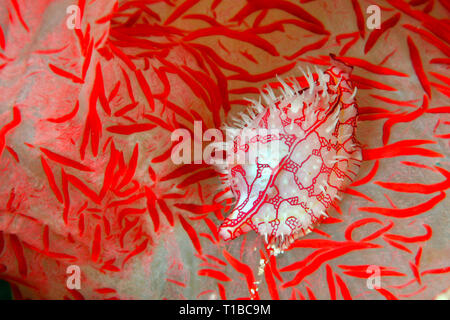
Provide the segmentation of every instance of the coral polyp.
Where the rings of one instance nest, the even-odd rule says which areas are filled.
[[[297,238],[307,233],[322,220],[328,216],[327,211],[336,199],[340,199],[339,195],[355,178],[362,160],[360,145],[356,137],[358,111],[355,99],[356,89],[349,79],[352,68],[332,58],[333,65],[324,72],[317,68],[314,74],[309,71],[303,76],[309,86],[302,88],[297,78],[288,79],[289,84],[280,79],[281,95],[277,97],[270,86],[261,94],[266,104],[254,101],[247,114],[241,115],[240,121],[231,121],[238,124],[237,128],[224,127],[234,141],[227,149],[228,160],[222,169],[236,199],[236,203],[232,212],[221,225],[219,233],[224,240],[233,239],[244,233],[253,230],[265,237],[266,242],[275,244],[281,248],[285,248]]]

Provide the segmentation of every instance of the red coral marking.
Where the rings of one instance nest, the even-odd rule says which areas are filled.
[[[6,209],[11,212],[13,212],[17,209],[12,207],[14,199],[15,199],[15,190],[13,187],[10,192],[9,198],[7,203],[6,205]]]
[[[174,205],[174,206],[180,209],[188,211],[194,214],[203,214],[213,212],[217,210],[219,210],[223,207],[219,204],[207,205],[200,205],[185,203],[178,203]]]
[[[48,64],[51,70],[56,74],[60,76],[71,80],[75,83],[78,83],[83,84],[84,82],[84,80],[77,76],[58,67],[52,64]]]
[[[387,144],[387,143],[389,139],[392,126],[393,126],[397,123],[406,122],[410,122],[416,119],[425,113],[428,108],[429,103],[427,98],[424,94],[423,101],[423,103],[421,107],[410,113],[406,114],[402,114],[393,116],[388,119],[383,126],[383,144]]]
[[[450,88],[434,82],[430,82],[430,84],[443,94],[448,97],[450,97]]]
[[[112,262],[110,263],[106,263],[102,266],[101,270],[105,270],[113,272],[119,272],[122,270],[117,267],[111,264]]]
[[[379,167],[379,160],[376,160],[374,165],[369,173],[364,177],[359,180],[355,181],[350,185],[354,187],[359,186],[365,184],[369,182],[373,179],[377,172]]]
[[[71,112],[66,115],[62,116],[58,118],[47,118],[46,120],[50,122],[57,123],[63,123],[68,121],[75,117],[75,116],[78,112],[79,108],[79,102],[78,100],[74,108]]]
[[[292,60],[310,51],[317,50],[321,48],[328,42],[329,38],[328,36],[327,36],[322,39],[318,41],[311,44],[305,46],[300,49],[291,55],[289,56],[285,56],[286,59],[291,60]]]
[[[145,239],[142,243],[135,248],[124,260],[122,264],[122,269],[128,260],[137,255],[145,251],[148,245],[149,239]]]
[[[10,234],[9,238],[17,263],[19,273],[22,278],[26,278],[28,273],[28,268],[23,249],[22,244],[17,235],[13,234]]]
[[[320,28],[325,29],[321,21],[317,19],[308,12],[302,8],[302,7],[287,1],[281,0],[250,0],[249,3],[253,6],[258,9],[278,9],[284,11],[289,14],[291,14],[302,20],[306,21],[310,23],[318,25]],[[249,11],[252,12],[254,11]]]
[[[110,47],[112,52],[126,64],[131,70],[136,71],[137,69],[136,67],[129,57],[118,48],[115,46],[110,42],[109,43],[109,47]],[[122,71],[125,73],[123,70]]]
[[[298,284],[307,276],[314,272],[325,262],[336,258],[355,250],[367,249],[380,247],[379,245],[366,243],[357,242],[353,242],[348,244],[342,243],[337,248],[325,251],[325,252],[320,254],[316,257],[308,264],[299,271],[293,280],[284,283],[283,288],[294,286]],[[328,240],[319,240],[320,242],[324,242],[333,243],[339,244],[339,242]],[[314,244],[319,245],[318,241]]]
[[[118,117],[122,116],[128,112],[134,109],[138,106],[138,102],[133,103],[129,104],[118,110],[114,113],[114,116]]]
[[[114,289],[112,288],[99,288],[97,289],[93,290],[100,294],[105,294],[114,293],[118,292]]]
[[[367,268],[368,269],[369,265],[365,265],[361,266],[338,266],[342,268],[349,267],[351,267],[350,270],[344,271],[344,274],[354,277],[364,279],[370,278],[371,274],[366,272]],[[391,270],[390,271],[388,267],[384,267],[380,266],[380,276],[384,277],[391,276],[402,276],[400,277],[406,276],[405,274],[395,271]],[[359,268],[354,268],[354,267],[358,267]]]
[[[18,17],[20,22],[27,32],[30,32],[28,25],[27,25],[22,16],[19,5],[18,4],[17,0],[11,0],[12,3],[15,11]]]
[[[110,21],[114,15],[115,12],[117,11],[119,3],[117,2],[116,1],[112,9],[111,13],[95,21],[95,23],[100,24],[106,23]]]
[[[195,230],[181,215],[178,215],[178,217],[181,223],[184,230],[185,230],[192,242],[194,247],[201,256],[202,254],[202,248],[199,239]]]
[[[423,88],[429,97],[431,98],[431,91],[430,84],[426,75],[424,71],[421,58],[418,50],[416,46],[410,36],[408,36],[407,39],[411,61],[414,69],[419,80]]]
[[[149,131],[155,128],[157,126],[156,125],[148,123],[139,123],[141,124],[123,125],[116,125],[106,128],[106,130],[112,133],[124,135],[129,135],[142,132]]]
[[[272,270],[271,265],[267,262],[264,268],[264,274],[268,289],[270,295],[272,300],[280,300],[279,293],[277,287]]]
[[[63,203],[63,198],[61,193],[57,185],[52,171],[50,167],[44,158],[41,155],[41,160],[42,166],[47,177],[48,182],[50,187],[55,195],[55,196],[60,203]]]
[[[348,188],[346,189],[342,192],[348,194],[362,198],[371,202],[375,202],[375,201],[361,192],[350,188]]]
[[[378,230],[362,239],[360,240],[363,241],[370,241],[375,239],[382,235],[386,232],[390,230],[394,225],[395,224],[391,221],[389,225]]]
[[[175,279],[166,278],[166,281],[173,283],[181,287],[185,288],[186,286],[186,284],[180,281],[174,280]]]
[[[384,32],[385,32],[389,29],[394,27],[398,22],[400,19],[401,15],[402,14],[398,13],[393,16],[381,24],[380,29],[376,29],[371,32],[366,42],[366,44],[364,48],[364,53],[367,54]]]
[[[0,48],[3,50],[5,50],[5,44],[6,46],[5,40],[4,33],[2,28],[0,25]]]
[[[85,80],[88,69],[89,68],[92,56],[94,44],[93,40],[91,41],[90,41],[89,45],[88,45],[85,59],[83,63],[82,70],[82,79]]]
[[[251,296],[255,297],[255,299],[259,299],[259,295],[257,291],[255,291],[255,280],[253,272],[249,266],[248,265],[241,262],[237,259],[235,258],[229,253],[224,249],[223,252],[222,250],[223,255],[230,265],[238,272],[244,275],[246,279],[249,292]],[[252,292],[252,288],[254,292],[253,294]]]
[[[450,57],[450,46],[449,46],[429,32],[427,31],[411,25],[409,24],[404,24],[403,27],[420,35],[422,39],[423,39],[437,48],[446,55]],[[446,59],[441,59],[444,60]]]
[[[362,59],[351,57],[337,57],[335,58],[346,63],[352,66],[359,67],[364,69],[375,74],[388,75],[403,77],[409,77],[409,75],[389,68],[378,66],[380,65],[375,65]]]
[[[238,73],[244,73],[248,72],[244,69],[240,67],[229,63],[219,56],[214,50],[209,47],[199,44],[192,44],[192,48],[193,47],[197,49],[201,52],[203,56],[208,57],[213,60],[216,64],[222,68],[237,72]]]
[[[422,148],[418,148],[414,146],[425,144],[434,143],[434,141],[426,140],[405,140],[390,144],[382,147],[370,149],[364,149],[362,152],[364,160],[372,160],[386,158],[390,158],[399,156],[412,155],[418,155],[428,157],[443,157],[443,155],[434,151]]]
[[[122,223],[126,216],[131,215],[141,215],[146,212],[146,208],[125,208],[118,213],[118,220],[120,225],[122,225]],[[128,228],[130,228],[134,225],[129,225]],[[126,226],[126,228],[122,230],[124,230],[128,231]],[[137,221],[138,220],[134,221],[137,222]]]
[[[339,46],[340,44],[341,46],[341,40],[344,39],[348,38],[352,38],[341,50],[339,53],[340,57],[341,56],[345,55],[348,50],[358,41],[359,37],[358,32],[354,32],[354,33],[343,34],[336,36],[336,40]],[[316,61],[317,64],[320,61]],[[323,64],[326,65],[328,64]]]
[[[387,300],[398,300],[398,298],[389,291],[383,288],[375,288],[378,292],[384,296]]]
[[[62,187],[64,200],[63,219],[65,224],[67,225],[68,223],[68,217],[70,204],[70,200],[68,186],[68,182],[67,175],[64,170],[65,169],[61,169],[61,173]]]
[[[344,300],[352,300],[352,297],[349,290],[347,286],[340,276],[337,274],[335,274],[336,281],[340,289],[342,296]]]
[[[258,27],[261,23],[263,19],[267,16],[268,10],[269,9],[265,9],[261,11],[255,19],[253,23],[253,27]]]
[[[108,100],[105,93],[104,83],[102,71],[100,63],[98,62],[96,66],[96,75],[94,83],[94,88],[92,89],[98,93],[96,94],[100,101],[100,103],[105,113],[109,116],[111,116],[111,111]]]
[[[78,225],[78,229],[80,237],[84,236],[83,235],[85,230],[85,226],[84,215],[82,212],[79,216]]]
[[[417,106],[412,103],[419,101],[420,100],[408,101],[401,101],[385,97],[373,94],[370,94],[370,96],[378,100],[391,104],[402,106],[416,107]]]
[[[222,300],[227,300],[225,287],[220,283],[217,283],[219,292],[219,294]]]
[[[91,256],[91,260],[95,262],[97,262],[99,258],[101,247],[101,226],[97,224],[94,233],[94,237],[92,245]]]
[[[110,93],[108,97],[108,102],[110,102],[116,97],[118,92],[120,88],[121,83],[122,82],[118,81],[117,82]]]
[[[4,232],[2,231],[0,231],[0,256],[3,252],[3,250],[5,246]]]
[[[414,276],[418,282],[420,286],[422,283],[422,282],[419,271],[418,266],[414,264],[411,262],[409,262],[409,264]]]
[[[157,199],[157,202],[162,212],[165,216],[167,219],[167,220],[171,226],[174,226],[174,219],[172,211],[171,211],[166,202],[162,199]]]
[[[139,84],[145,96],[147,101],[149,104],[151,110],[154,111],[155,109],[155,105],[152,93],[150,87],[147,82],[141,70],[136,70],[135,73]]]
[[[207,170],[201,171],[194,174],[185,179],[180,183],[176,186],[181,189],[185,188],[190,185],[194,184],[200,181],[209,179],[215,177],[217,177],[217,172],[213,169],[209,169]]]
[[[435,59],[431,59],[430,62],[432,64],[443,64],[450,65],[450,59],[442,58],[433,58]]]
[[[98,196],[96,192],[91,189],[83,182],[77,177],[66,173],[66,177],[69,182],[75,187],[96,204],[100,204],[101,201],[99,196]]]
[[[91,172],[94,170],[89,167],[82,164],[76,161],[60,155],[50,150],[43,147],[39,148],[48,158],[65,166],[71,167],[81,171],[86,171]]]
[[[17,163],[21,163],[20,162],[18,155],[11,147],[7,146],[5,147],[6,149],[11,155],[15,160]]]
[[[164,23],[164,25],[167,25],[173,22],[182,15],[199,2],[199,0],[185,0],[181,5],[177,6],[176,10],[168,17]]]
[[[46,225],[44,226],[43,237],[43,241],[44,251],[49,251],[49,229],[48,225]]]
[[[222,26],[214,26],[209,28],[199,29],[192,32],[187,36],[182,39],[185,41],[191,41],[202,37],[217,36],[221,35],[237,40],[249,43],[265,51],[273,56],[279,56],[279,53],[276,49],[271,43],[264,39],[250,32],[246,31],[240,31],[232,30]]]
[[[412,251],[405,246],[387,238],[384,235],[383,238],[387,243],[393,247],[394,247],[401,250],[412,254]]]
[[[450,172],[444,169],[439,167],[435,167],[440,173],[447,178],[442,182],[430,185],[420,184],[415,183],[411,184],[403,183],[390,183],[386,182],[376,181],[375,184],[379,185],[384,188],[400,192],[414,193],[431,194],[439,191],[443,191],[450,188]]]
[[[133,178],[134,177],[137,166],[139,153],[139,147],[138,143],[136,143],[131,156],[129,162],[125,175],[120,183],[116,188],[121,189],[129,183]]]
[[[420,266],[420,262],[422,254],[422,248],[421,246],[418,250],[418,251],[415,257],[415,264],[418,268]]]
[[[215,279],[219,281],[223,281],[225,282],[232,281],[232,279],[227,276],[227,275],[220,271],[211,269],[201,269],[196,273],[200,276],[207,276]]]
[[[326,277],[329,290],[330,294],[330,299],[332,300],[336,300],[336,288],[333,277],[333,272],[330,266],[327,263],[326,268]]]
[[[421,273],[421,276],[423,276],[427,274],[438,274],[449,273],[450,271],[450,267],[444,267],[442,268],[430,269],[426,270]]]
[[[408,243],[413,243],[427,241],[431,238],[432,234],[432,230],[430,226],[426,224],[422,225],[424,226],[426,230],[426,234],[422,235],[423,236],[408,237],[400,235],[392,234],[386,234],[383,236],[389,239]]]
[[[6,140],[6,134],[16,127],[21,123],[21,114],[19,109],[15,106],[13,108],[13,120],[5,125],[0,129],[0,158],[2,154],[5,146]]]
[[[352,241],[352,233],[355,229],[370,223],[377,223],[383,225],[383,224],[379,219],[373,218],[366,218],[357,221],[349,225],[345,231],[345,238],[350,241]]]
[[[365,38],[365,20],[360,6],[358,1],[356,0],[352,0],[352,6],[356,16],[357,24],[359,31],[360,34],[363,39]]]
[[[416,206],[402,209],[393,208],[395,209],[388,208],[372,207],[362,207],[358,209],[361,211],[369,212],[373,213],[388,216],[399,218],[406,218],[411,217],[422,214],[430,210],[444,199],[447,195],[443,192],[440,192],[440,194],[425,202]]]
[[[165,107],[166,106],[173,111],[178,115],[182,117],[190,122],[193,122],[193,120],[192,116],[183,109],[175,104],[169,101],[166,101]],[[197,87],[201,89],[204,94],[204,91],[199,87]],[[204,99],[208,100],[207,98]]]
[[[372,89],[372,88],[381,90],[390,91],[397,91],[397,89],[384,84],[376,81],[352,74],[350,78],[355,84],[355,86],[359,87],[362,89]]]

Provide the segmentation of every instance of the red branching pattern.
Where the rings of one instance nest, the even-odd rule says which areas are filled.
[[[69,29],[65,3],[36,0],[31,7],[26,0],[8,0],[0,8],[0,191],[0,278],[10,281],[15,298],[92,299],[186,299],[431,299],[450,288],[450,252],[447,239],[450,178],[450,105],[450,35],[448,31],[449,1],[363,0],[248,0],[228,1],[212,0],[92,1],[78,0],[81,28]],[[257,99],[264,85],[281,88],[276,78],[292,76],[305,88],[308,84],[295,66],[318,66],[325,70],[332,64],[329,54],[334,53],[337,59],[354,67],[350,80],[358,89],[356,97],[359,107],[358,138],[362,146],[363,161],[359,173],[337,203],[331,205],[328,218],[312,232],[294,242],[286,252],[275,257],[256,233],[248,233],[228,243],[220,239],[218,228],[235,205],[221,185],[222,176],[201,160],[183,165],[173,164],[170,154],[178,149],[170,134],[176,129],[183,129],[194,138],[194,120],[202,122],[202,131],[217,127],[249,106],[245,98]],[[381,28],[371,30],[366,26],[368,5],[378,5],[381,11]],[[67,287],[67,266],[80,266],[82,290]],[[285,165],[287,169],[299,170],[294,162]]]

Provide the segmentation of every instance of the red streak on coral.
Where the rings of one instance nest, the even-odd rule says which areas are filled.
[[[265,51],[274,56],[279,56],[279,54],[275,47],[269,42],[262,38],[252,33],[248,32],[241,32],[233,30],[220,26],[218,27],[211,27],[203,29],[196,30],[192,32],[182,40],[186,41],[190,41],[194,40],[198,38],[218,35],[222,35],[234,39],[249,43]]]
[[[363,160],[372,160],[386,158],[401,156],[406,155],[419,155],[427,157],[443,157],[443,155],[433,151],[427,149],[414,147],[423,144],[436,143],[429,140],[404,140],[391,144],[387,145],[383,147],[368,149],[363,150]]]
[[[375,288],[378,292],[384,296],[387,300],[398,300],[398,298],[391,293],[391,292],[383,288]]]
[[[84,83],[84,80],[75,75],[60,68],[52,64],[49,64],[50,69],[56,74],[62,77],[67,78],[71,80],[75,83]]]
[[[253,272],[249,266],[248,265],[241,262],[237,259],[232,256],[229,252],[224,249],[222,252],[225,258],[232,267],[238,272],[244,275],[246,279],[247,283],[247,285],[250,295],[255,297],[255,299],[259,299],[259,295],[257,291],[256,290],[253,294],[252,292],[252,288],[254,291],[255,287],[255,280]]]
[[[364,53],[367,54],[376,43],[383,33],[387,31],[388,29],[392,28],[397,24],[400,19],[401,15],[402,14],[398,13],[393,16],[381,24],[380,29],[376,29],[371,32],[366,42],[365,48],[364,49]]]
[[[13,120],[5,125],[0,129],[0,158],[2,154],[5,146],[6,137],[6,134],[16,127],[21,123],[21,114],[19,109],[15,106],[13,108]]]
[[[412,39],[408,35],[407,40],[408,46],[411,59],[413,67],[420,82],[423,88],[429,97],[431,98],[431,90],[429,82],[424,71],[420,55],[418,50]]]
[[[97,262],[99,258],[101,247],[101,226],[99,225],[98,224],[95,228],[94,235],[93,244],[92,242],[91,260],[95,262]]]
[[[62,116],[58,118],[47,118],[47,121],[55,123],[63,123],[68,121],[75,117],[75,116],[78,112],[79,108],[79,102],[78,100],[74,108],[71,112],[66,115]]]
[[[28,26],[24,20],[22,16],[22,14],[18,3],[17,0],[11,0],[12,3],[20,22],[21,22],[22,26],[26,29],[27,32],[30,32],[30,30]]]
[[[63,198],[61,193],[57,185],[52,171],[46,160],[41,156],[41,160],[42,166],[47,177],[48,182],[50,187],[55,195],[57,199],[60,203],[63,203]]]
[[[432,234],[432,230],[430,226],[425,224],[424,225],[424,226],[426,230],[426,234],[421,236],[409,237],[393,234],[385,234],[384,237],[394,240],[409,243],[413,243],[427,241],[431,238]]]
[[[336,282],[338,285],[340,289],[342,296],[344,300],[352,300],[352,297],[349,290],[347,286],[340,276],[337,274],[335,274]]]
[[[286,56],[286,59],[291,60],[297,58],[297,57],[306,53],[310,51],[317,50],[323,47],[328,41],[329,37],[327,36],[322,39],[318,41],[311,44],[305,46],[296,52],[289,56]]]
[[[358,1],[356,0],[352,0],[352,5],[356,16],[357,24],[359,31],[360,34],[362,38],[365,38],[365,20],[360,6]]]
[[[166,20],[164,23],[165,25],[169,24],[173,22],[184,13],[190,9],[192,7],[200,1],[198,0],[186,0],[179,6],[176,9]]]
[[[65,166],[71,167],[81,171],[93,171],[92,169],[76,161],[60,155],[46,148],[41,147],[40,149],[48,158]]]
[[[220,271],[211,269],[201,269],[196,273],[200,276],[207,276],[215,279],[221,281],[226,281],[224,282],[231,281],[233,280],[227,276],[227,275]]]
[[[402,209],[397,209],[374,207],[362,207],[358,209],[362,211],[383,215],[387,216],[399,218],[406,218],[411,217],[422,214],[427,211],[431,209],[438,204],[444,199],[446,195],[444,192],[439,192],[441,193],[425,202],[413,207],[406,208]]]
[[[135,248],[124,260],[122,264],[122,269],[126,262],[130,259],[135,256],[145,251],[148,245],[149,239],[145,239],[142,243]]]
[[[28,274],[28,268],[23,249],[22,244],[17,235],[13,234],[10,234],[9,237],[10,242],[15,256],[16,257],[17,265],[19,273],[22,278],[26,278]]]
[[[348,226],[345,232],[345,238],[350,241],[352,241],[352,233],[355,229],[365,225],[369,223],[377,223],[382,225],[383,223],[379,220],[375,218],[366,218],[357,221]]]
[[[330,299],[332,300],[336,300],[336,288],[333,277],[333,272],[330,266],[327,263],[326,268],[326,277],[329,290],[330,294]]]
[[[178,215],[178,217],[184,230],[185,230],[192,242],[194,247],[201,256],[202,254],[202,247],[200,243],[199,239],[195,230],[181,215]]]

